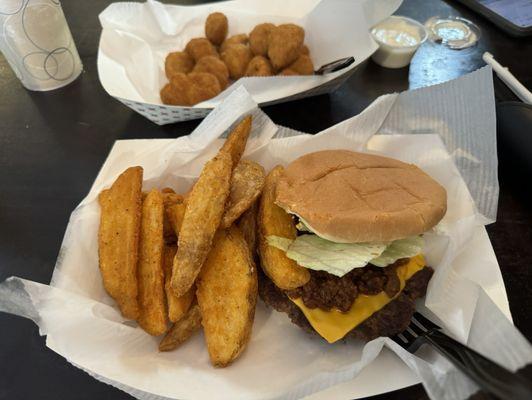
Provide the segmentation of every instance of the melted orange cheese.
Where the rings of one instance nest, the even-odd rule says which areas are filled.
[[[392,299],[384,292],[374,295],[360,295],[356,298],[349,311],[345,313],[335,309],[329,311],[325,311],[319,308],[312,309],[305,306],[301,298],[291,299],[302,311],[315,331],[330,343],[334,343],[342,338],[349,332],[376,312],[381,309],[394,299],[405,287],[406,281],[425,266],[425,261],[423,255],[417,255],[409,260],[407,264],[402,265],[397,268],[397,274],[400,281],[400,291]]]

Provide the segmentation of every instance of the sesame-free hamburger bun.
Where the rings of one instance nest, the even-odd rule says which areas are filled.
[[[288,212],[297,215],[313,232],[326,239],[340,243],[369,242],[386,242],[424,233],[438,223],[445,214],[447,197],[445,189],[437,182],[417,166],[382,156],[345,150],[325,150],[303,155],[287,166],[284,175],[277,184],[276,203]]]

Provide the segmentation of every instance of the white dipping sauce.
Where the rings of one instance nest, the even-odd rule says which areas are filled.
[[[379,44],[379,48],[376,53],[372,56],[373,60],[384,67],[393,68],[400,68],[408,65],[419,45],[427,39],[427,33],[423,25],[409,18],[396,16],[392,16],[373,27],[371,32],[374,38]]]
[[[375,29],[374,35],[379,41],[392,46],[407,47],[418,45],[421,39],[418,30],[403,21],[398,21],[391,27],[381,27]]]

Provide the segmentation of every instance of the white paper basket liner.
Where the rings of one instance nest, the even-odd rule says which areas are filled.
[[[370,57],[377,47],[368,31],[371,26],[390,15],[398,8],[402,0],[355,0],[351,1],[335,0],[294,0],[290,2],[282,1],[236,0],[212,4],[193,6],[164,5],[152,0],[143,4],[126,2],[110,4],[99,16],[103,28],[98,53],[98,74],[103,87],[109,94],[147,118],[160,125],[204,117],[237,87],[244,86],[255,102],[261,106],[279,103],[332,92],[350,77],[358,65]],[[164,59],[169,52],[184,48],[187,42],[194,37],[204,36],[203,28],[206,16],[213,11],[223,11],[229,18],[229,35],[240,33],[249,33],[256,24],[269,21],[275,23],[296,22],[306,29],[305,43],[309,46],[315,67],[346,57],[353,56],[356,62],[346,69],[322,76],[266,77],[241,78],[216,97],[191,107],[172,106],[162,104],[158,93],[167,81],[164,72]]]
[[[103,289],[97,261],[97,233],[99,218],[98,193],[129,165],[144,166],[144,188],[171,186],[180,192],[187,189],[206,161],[216,153],[229,129],[245,114],[253,114],[253,128],[244,157],[258,161],[268,170],[278,163],[286,163],[307,152],[330,148],[344,148],[374,152],[415,163],[446,187],[448,194],[448,213],[436,229],[426,234],[426,258],[435,271],[424,300],[418,307],[455,337],[514,371],[532,360],[532,349],[524,337],[513,327],[501,274],[483,224],[495,217],[497,198],[495,128],[491,68],[484,69],[436,87],[380,97],[362,113],[313,136],[275,125],[242,88],[236,90],[200,124],[191,135],[174,139],[117,141],[87,196],[72,213],[50,286],[12,277],[0,285],[0,310],[31,318],[37,323],[50,348],[98,379],[113,385],[141,399],[266,399],[333,398],[355,398],[399,388],[417,381],[412,375],[404,374],[406,367],[386,360],[381,350],[384,346],[397,354],[417,375],[433,399],[464,399],[477,387],[441,357],[425,348],[414,357],[389,339],[379,338],[365,345],[349,341],[328,345],[321,338],[307,334],[290,323],[286,315],[272,311],[259,302],[250,343],[243,356],[227,369],[214,369],[210,365],[202,334],[198,334],[173,353],[157,352],[158,339],[149,336],[134,324],[124,320],[113,302]],[[365,368],[373,376],[362,391],[358,390],[355,377]],[[469,191],[464,181],[483,181],[489,190]],[[465,153],[475,166],[458,162]],[[421,107],[426,107],[423,116],[410,111]],[[403,376],[400,380],[381,378],[387,376]],[[480,100],[486,107],[472,105]]]

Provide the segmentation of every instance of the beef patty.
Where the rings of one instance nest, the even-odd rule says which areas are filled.
[[[384,291],[389,297],[393,297],[400,291],[400,282],[396,270],[398,266],[406,264],[410,259],[406,258],[395,261],[396,262],[385,267],[377,267],[369,264],[362,268],[356,268],[341,277],[336,276],[325,271],[319,271],[309,270],[311,276],[309,282],[299,288],[289,291],[288,294],[291,298],[301,298],[306,307],[311,308],[319,308],[325,311],[335,308],[343,312],[347,312],[349,310],[359,294],[370,295],[374,295]]]
[[[417,272],[407,281],[404,289],[396,298],[380,310],[371,316],[346,335],[346,337],[351,337],[365,341],[369,341],[381,336],[392,336],[406,329],[415,310],[415,299],[425,296],[428,283],[433,273],[432,267],[426,267]],[[280,312],[287,313],[292,322],[309,332],[316,333],[301,310],[288,297],[286,293],[274,285],[272,281],[264,275],[261,270],[259,280],[259,292],[260,296],[265,303]]]

